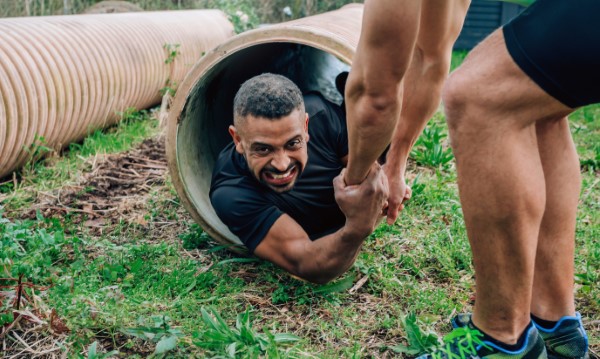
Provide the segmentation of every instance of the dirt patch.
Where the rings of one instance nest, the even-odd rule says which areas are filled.
[[[64,357],[64,351],[67,346],[68,334],[70,330],[54,309],[50,309],[35,292],[39,290],[43,293],[47,288],[38,288],[22,285],[19,279],[19,284],[8,290],[0,291],[0,304],[4,305],[8,303],[1,303],[5,300],[12,304],[18,302],[21,306],[16,306],[12,313],[14,319],[0,326],[0,348],[2,348],[2,358],[59,358]],[[8,289],[11,286],[3,286]],[[27,291],[29,288],[29,296]]]
[[[100,234],[120,223],[137,224],[143,227],[148,224],[148,202],[152,200],[149,194],[160,190],[165,184],[167,173],[167,164],[164,148],[164,138],[153,138],[146,140],[134,149],[123,153],[107,155],[91,159],[91,168],[89,172],[83,174],[82,179],[76,184],[63,187],[51,193],[40,193],[35,205],[23,215],[28,218],[35,218],[38,211],[46,218],[68,219],[70,223],[82,226],[68,226],[89,228],[91,234]]]

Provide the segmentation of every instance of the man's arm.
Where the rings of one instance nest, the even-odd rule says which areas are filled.
[[[375,162],[390,142],[401,112],[402,80],[411,60],[419,28],[421,5],[421,0],[408,0],[400,2],[393,0],[366,0],[364,9],[362,30],[356,53],[354,57],[345,92],[349,140],[349,163],[345,178],[346,184],[356,184],[362,182],[367,175],[371,164]]]
[[[375,166],[361,185],[349,186],[345,185],[343,178],[344,172],[334,179],[334,185],[336,200],[346,218],[345,226],[334,233],[312,241],[300,225],[289,216],[284,214],[274,223],[267,235],[256,248],[254,253],[259,257],[271,261],[291,273],[299,277],[315,283],[326,283],[344,273],[354,262],[364,240],[374,229],[381,214],[382,207],[387,198],[387,180],[381,169]]]
[[[384,170],[388,178],[390,189],[389,205],[387,213],[388,223],[392,224],[397,218],[399,211],[403,209],[403,202],[410,198],[411,193],[405,182],[406,163],[411,149],[428,121],[433,115],[439,106],[443,84],[448,76],[453,45],[461,30],[470,0],[437,1],[433,0],[424,0],[422,4],[421,17],[421,23],[412,60],[404,78],[402,108],[401,114],[393,135]]]

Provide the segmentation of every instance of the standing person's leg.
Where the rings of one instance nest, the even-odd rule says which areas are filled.
[[[460,196],[476,272],[476,300],[472,322],[490,336],[507,344],[515,344],[530,321],[530,308],[538,239],[546,202],[546,185],[537,141],[536,122],[561,119],[573,110],[548,95],[523,73],[507,52],[502,32],[498,30],[471,52],[461,67],[450,78],[443,93],[453,149],[456,157]]]
[[[588,358],[588,340],[579,315],[575,313],[574,296],[574,253],[576,216],[581,180],[578,156],[569,129],[567,117],[555,121],[544,121],[537,124],[538,145],[543,168],[546,186],[546,206],[541,224],[536,257],[531,309],[532,318],[545,342],[549,357],[568,358]]]
[[[536,129],[540,156],[543,168],[546,187],[546,205],[540,229],[536,259],[531,308],[531,313],[542,320],[557,321],[564,316],[573,316],[575,312],[573,287],[574,269],[574,249],[576,216],[580,187],[580,172],[578,156],[569,129],[567,117],[556,121],[539,122]]]

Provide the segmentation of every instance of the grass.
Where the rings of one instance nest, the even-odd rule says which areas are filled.
[[[17,301],[21,312],[38,317],[41,322],[36,331],[27,331],[35,324],[23,318],[12,330],[31,345],[42,342],[71,357],[103,358],[109,355],[122,357],[315,358],[410,357],[432,345],[449,330],[448,321],[457,312],[469,309],[473,302],[474,278],[472,263],[457,191],[453,157],[448,153],[447,132],[442,114],[436,115],[415,149],[416,162],[412,162],[408,174],[414,190],[414,198],[395,225],[382,224],[368,239],[356,263],[347,274],[332,284],[319,286],[296,280],[271,264],[233,255],[218,245],[195,224],[180,204],[167,174],[164,183],[154,185],[141,197],[143,205],[96,233],[73,213],[45,218],[40,212],[31,217],[29,208],[40,203],[43,195],[55,195],[81,180],[105,154],[128,151],[145,138],[158,136],[158,123],[146,113],[128,112],[118,126],[91,134],[84,141],[44,161],[27,166],[18,176],[0,185],[3,210],[0,214],[0,324],[4,329],[20,314],[14,310]],[[596,162],[600,137],[600,106],[589,106],[573,114],[571,126],[581,156],[583,183],[577,222],[576,299],[596,354],[600,349],[600,291],[598,287],[600,263],[600,179]],[[8,348],[19,344],[12,334],[0,338]],[[48,350],[39,343],[32,350]],[[142,221],[128,220],[139,215]]]

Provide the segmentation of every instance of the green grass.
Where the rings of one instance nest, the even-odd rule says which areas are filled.
[[[212,241],[182,208],[170,181],[152,187],[139,211],[147,223],[133,224],[125,218],[96,235],[71,214],[59,218],[27,217],[23,215],[30,206],[39,202],[39,192],[51,194],[78,180],[102,154],[125,151],[159,132],[157,123],[145,113],[128,113],[121,125],[95,133],[58,156],[31,165],[18,176],[16,186],[11,179],[0,186],[4,209],[0,217],[0,293],[14,295],[21,288],[30,299],[36,293],[38,300],[22,301],[21,308],[47,314],[52,308],[70,331],[58,338],[68,357],[98,357],[115,350],[122,357],[143,358],[148,357],[295,358],[356,358],[400,355],[406,358],[428,347],[449,330],[447,322],[456,311],[470,310],[474,288],[473,267],[458,196],[454,160],[438,156],[448,149],[447,131],[442,114],[435,117],[415,149],[416,161],[408,168],[415,195],[395,225],[382,224],[365,243],[355,265],[340,280],[322,287],[299,281],[269,263],[235,256]],[[585,160],[596,158],[600,141],[600,106],[589,106],[574,113],[571,126],[582,160],[582,190],[577,222],[576,300],[589,331],[591,344],[597,353],[600,347],[599,328],[588,323],[600,320],[600,291],[598,287],[600,263],[600,179],[597,167],[584,165]],[[12,303],[4,299],[0,308],[0,326],[13,322]],[[1,340],[14,345],[15,338],[8,336]],[[50,326],[42,326],[41,332],[49,336]]]

